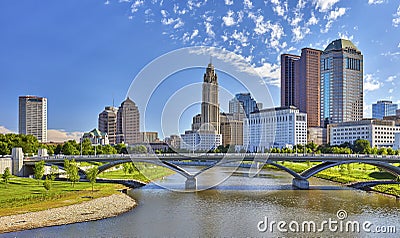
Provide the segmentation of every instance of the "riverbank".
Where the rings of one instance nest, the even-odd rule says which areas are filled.
[[[350,164],[348,165],[344,165],[327,169],[316,174],[313,176],[315,177],[329,181],[338,183],[344,185],[356,182],[384,179],[396,179],[390,173],[381,171],[376,167],[371,165],[361,164]],[[400,198],[400,185],[393,185],[379,185],[372,187],[370,191],[398,199]],[[295,163],[286,161],[282,164],[298,173],[300,173],[316,164],[308,163]],[[265,168],[277,169],[274,167],[266,164]]]
[[[12,232],[17,231],[37,228],[42,227],[62,225],[81,222],[93,221],[116,216],[126,212],[132,209],[137,205],[136,201],[127,195],[122,193],[118,194],[114,194],[110,196],[98,198],[82,203],[35,212],[8,216],[0,217],[0,233]]]

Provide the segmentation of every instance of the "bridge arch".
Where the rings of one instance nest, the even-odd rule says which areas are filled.
[[[327,169],[333,167],[344,164],[358,163],[362,163],[372,165],[383,169],[397,177],[398,176],[400,176],[400,168],[385,162],[373,161],[348,160],[350,161],[336,161],[334,162],[330,161],[324,162],[308,169],[299,174],[303,179],[307,179],[322,171]]]
[[[113,167],[121,164],[133,162],[133,163],[137,162],[146,163],[152,164],[168,168],[169,169],[180,174],[186,178],[190,178],[195,177],[182,168],[178,166],[166,161],[154,160],[135,160],[133,161],[129,159],[125,159],[123,160],[114,161],[98,167],[99,173],[103,172]]]

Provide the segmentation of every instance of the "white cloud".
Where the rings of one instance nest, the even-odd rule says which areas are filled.
[[[348,32],[343,33],[339,32],[338,34],[340,39],[346,39],[352,41],[354,37],[353,35],[348,35]]]
[[[392,82],[398,77],[395,75],[391,75],[393,76],[389,76],[386,81],[387,82]]]
[[[214,32],[212,29],[213,25],[209,22],[204,22],[204,24],[206,28],[206,32],[208,36],[213,38],[215,37],[215,33]]]
[[[310,29],[306,27],[302,27],[298,26],[294,28],[292,28],[293,37],[292,38],[292,42],[297,42],[303,39],[306,35],[310,33]]]
[[[399,6],[396,13],[393,15],[394,17],[392,21],[392,23],[394,27],[398,27],[400,24],[400,4]]]
[[[364,104],[363,117],[366,118],[372,118],[372,104]]]
[[[346,11],[346,8],[340,7],[342,8],[336,8],[336,9],[331,11],[327,18],[329,20],[335,20],[339,17],[344,15]]]
[[[48,136],[47,134],[48,139],[46,139],[50,142],[62,142],[70,140],[75,140],[78,142],[79,142],[81,137],[83,134],[83,132],[67,132],[63,130],[51,129],[48,130]]]
[[[400,41],[397,47],[400,48]]]
[[[272,8],[275,13],[279,16],[285,16],[286,11],[287,13],[287,9],[288,7],[287,2],[285,2],[281,5],[279,0],[271,0],[271,2],[274,6]]]
[[[386,56],[396,57],[400,55],[400,52],[395,52],[387,51],[389,52],[381,53],[381,55]]]
[[[319,21],[315,16],[314,12],[311,12],[311,16],[309,20],[308,20],[306,24],[309,26],[314,25],[316,25],[318,22]]]
[[[280,87],[280,66],[277,64],[273,64],[266,62],[261,66],[257,67],[254,67],[254,69],[264,80],[267,84],[275,86]]]
[[[390,90],[389,88],[389,93],[392,94],[394,90],[392,87]]]
[[[370,5],[375,4],[381,4],[385,1],[383,0],[368,0],[368,4]]]
[[[141,6],[145,3],[144,2],[143,0],[136,0],[131,6],[131,13],[134,13],[138,11],[140,7]]]
[[[225,0],[225,4],[228,5],[232,5],[233,4],[233,0]]]
[[[321,12],[326,12],[332,9],[333,5],[340,1],[341,0],[313,0],[313,4],[315,5],[315,9],[320,11]]]
[[[234,12],[231,10],[230,9],[227,13],[227,15],[223,17],[222,18],[223,21],[226,26],[232,26],[236,24],[235,20],[232,16],[234,15]]]
[[[253,2],[252,4],[251,0],[244,0],[243,5],[244,3],[245,8],[252,9],[253,7]]]
[[[14,132],[3,126],[0,126],[0,134],[7,134],[11,133],[16,134],[16,132]]]
[[[382,86],[383,86],[383,83],[378,80],[379,79],[374,78],[374,75],[370,74],[366,74],[364,77],[364,92],[377,90],[378,89]]]
[[[176,29],[181,27],[185,24],[184,23],[180,18],[178,18],[178,22],[175,24],[173,28]]]
[[[193,39],[199,34],[199,30],[198,29],[194,29],[192,35],[191,33],[190,39]]]

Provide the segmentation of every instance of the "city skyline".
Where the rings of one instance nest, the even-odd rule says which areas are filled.
[[[400,22],[400,9],[398,3],[386,1],[360,1],[348,2],[336,0],[332,1],[304,1],[286,4],[275,1],[260,4],[254,1],[217,3],[193,3],[193,5],[165,3],[161,6],[148,3],[135,7],[134,3],[111,1],[96,3],[82,3],[76,0],[60,3],[45,2],[39,6],[27,0],[24,4],[7,1],[0,3],[1,21],[4,37],[0,41],[3,54],[0,58],[3,66],[0,70],[0,77],[4,84],[1,98],[5,105],[5,111],[0,120],[0,132],[17,132],[18,122],[18,95],[35,95],[49,98],[48,123],[49,133],[81,133],[96,127],[98,114],[107,106],[112,106],[113,102],[122,102],[132,80],[144,66],[160,55],[178,48],[194,45],[207,45],[221,47],[235,52],[247,59],[262,75],[271,93],[275,105],[279,106],[280,88],[279,56],[283,53],[299,54],[301,48],[310,47],[323,50],[329,42],[340,37],[351,39],[364,54],[364,84],[365,100],[364,117],[371,117],[372,104],[379,100],[391,100],[397,104],[399,99],[392,95],[397,80],[400,76],[396,66],[399,62],[400,46],[398,29]],[[218,5],[214,13],[206,13],[205,8],[210,9],[210,4]],[[201,70],[192,75],[194,81],[198,81],[202,74]],[[190,128],[192,114],[185,121]],[[189,14],[196,14],[198,18],[188,19]],[[153,16],[143,13],[150,8]],[[181,80],[188,75],[176,75]],[[379,19],[368,17],[372,15],[379,15]],[[221,108],[228,107],[221,102]],[[245,92],[236,89],[235,93]],[[139,32],[141,37],[135,37]]]

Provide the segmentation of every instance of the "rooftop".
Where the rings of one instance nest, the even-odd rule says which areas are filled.
[[[357,47],[350,41],[345,39],[338,39],[333,41],[325,48],[324,52],[325,51],[338,50],[340,50],[348,48],[355,49],[353,50],[359,51]]]

